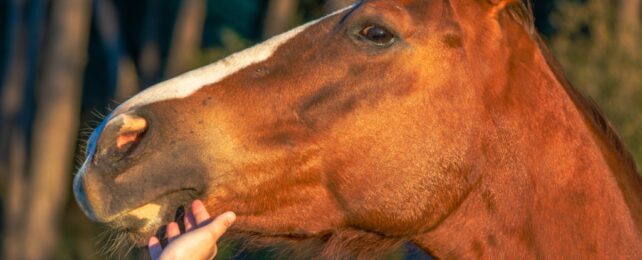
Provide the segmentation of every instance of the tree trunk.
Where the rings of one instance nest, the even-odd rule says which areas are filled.
[[[298,4],[298,0],[273,0],[269,1],[266,15],[264,28],[263,32],[264,38],[268,38],[272,36],[276,35],[289,29],[292,25],[292,19],[297,10]]]
[[[642,20],[640,14],[642,0],[620,0],[617,13],[618,13],[617,20],[618,22],[617,27],[618,39],[620,44],[628,54],[638,53],[640,48],[640,42],[641,26]]]
[[[352,4],[356,2],[356,0],[328,0],[324,5],[324,11],[327,13],[331,13],[339,10]]]
[[[11,129],[15,126],[13,122],[17,120],[22,107],[24,92],[24,85],[26,81],[26,57],[25,53],[26,39],[26,27],[23,22],[22,15],[25,3],[21,0],[13,0],[8,2],[7,17],[5,21],[7,30],[5,34],[7,38],[2,40],[6,42],[6,51],[2,58],[5,64],[0,83],[1,87],[0,104],[0,165],[8,163],[10,144]],[[0,171],[10,168],[8,167],[0,167]]]
[[[2,92],[0,104],[0,175],[4,207],[3,215],[2,240],[3,251],[1,255],[3,259],[18,259],[21,255],[22,233],[20,229],[24,215],[23,209],[25,192],[26,148],[24,130],[20,123],[21,110],[25,99],[26,65],[26,29],[21,15],[24,9],[24,1],[14,0],[8,3],[9,7],[7,11],[7,33],[6,72],[2,78]]]
[[[143,22],[143,37],[141,51],[138,58],[140,70],[140,79],[141,87],[146,88],[156,83],[161,79],[160,66],[161,63],[159,39],[159,20],[161,19],[160,14],[160,5],[155,1],[145,1],[146,5],[145,16]]]
[[[95,24],[102,43],[102,50],[105,54],[105,64],[106,70],[102,73],[106,74],[105,80],[100,83],[105,85],[109,91],[107,95],[109,98],[113,98],[116,94],[118,86],[119,60],[121,53],[121,48],[119,27],[117,17],[116,9],[110,0],[94,0],[93,13],[95,16]]]
[[[5,229],[3,243],[4,248],[3,259],[23,259],[24,251],[23,227],[25,226],[24,219],[25,216],[24,207],[26,191],[26,182],[24,174],[27,168],[26,147],[26,140],[21,128],[15,126],[10,136],[11,138],[10,143],[12,151],[8,156],[8,167],[3,169],[7,171],[2,173],[8,175],[7,186],[5,201],[6,205],[3,224]]]
[[[59,218],[68,194],[68,184],[71,178],[72,166],[82,88],[82,77],[86,62],[90,17],[90,0],[58,0],[52,2],[52,9],[47,47],[44,58],[42,76],[37,83],[36,101],[38,105],[35,115],[31,149],[29,183],[29,197],[24,209],[27,213],[23,228],[24,238],[24,259],[49,259],[55,251]]]
[[[165,77],[170,78],[175,76],[188,70],[192,67],[200,46],[205,19],[206,9],[206,0],[185,0],[181,2],[181,6],[174,29],[173,34],[171,47],[169,55]]]
[[[118,72],[118,83],[117,89],[115,95],[115,100],[120,103],[125,101],[134,95],[139,92],[140,88],[138,80],[138,76],[136,72],[136,68],[132,60],[129,56],[121,56],[119,61]]]
[[[95,11],[98,31],[104,44],[107,53],[108,59],[107,63],[109,84],[110,92],[117,102],[122,102],[132,96],[139,91],[138,80],[135,66],[131,58],[123,53],[124,45],[120,28],[118,21],[118,14],[116,9],[111,0],[96,0]]]

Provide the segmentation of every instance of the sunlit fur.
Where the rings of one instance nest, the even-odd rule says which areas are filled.
[[[93,134],[87,160],[76,179],[74,190],[80,205],[90,217],[126,233],[139,245],[163,224],[175,219],[175,210],[195,198],[202,198],[212,215],[231,210],[239,217],[226,236],[250,248],[279,245],[292,249],[292,256],[334,259],[380,257],[404,243],[412,243],[439,258],[556,258],[567,259],[642,258],[642,181],[628,152],[599,110],[571,86],[535,31],[529,2],[510,0],[370,0],[316,22],[269,49],[274,51],[259,61],[243,62],[210,83],[200,74],[180,96],[172,82],[183,82],[183,78],[168,81],[120,106]],[[109,119],[123,112],[144,118],[149,128],[130,148],[115,147],[119,126]],[[374,24],[390,30],[396,37],[391,43],[375,44],[361,34],[362,29]],[[153,217],[130,212],[150,202],[162,207]]]

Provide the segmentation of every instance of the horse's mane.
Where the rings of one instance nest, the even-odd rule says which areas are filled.
[[[607,145],[611,145],[622,164],[634,173],[637,173],[637,168],[633,157],[620,137],[611,124],[606,118],[601,110],[593,100],[573,86],[571,82],[566,78],[561,65],[554,56],[545,44],[537,32],[535,26],[531,0],[518,0],[507,7],[506,11],[510,17],[523,26],[526,31],[530,34],[537,43],[543,54],[549,66],[555,75],[557,79],[564,87],[566,92],[571,98],[576,106],[583,114],[585,118],[602,136]]]

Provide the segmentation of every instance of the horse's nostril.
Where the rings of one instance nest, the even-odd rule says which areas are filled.
[[[116,146],[118,149],[122,149],[129,144],[139,141],[140,138],[147,128],[147,122],[144,118],[136,116],[128,115],[123,115],[122,121],[122,125],[118,131],[118,136],[116,140]]]
[[[109,121],[103,130],[100,138],[96,156],[94,162],[106,160],[117,160],[122,158],[128,154],[142,138],[147,130],[149,125],[146,119],[140,116],[135,115],[132,113],[124,113],[115,117]]]

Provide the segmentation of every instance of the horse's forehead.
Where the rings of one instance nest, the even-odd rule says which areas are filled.
[[[217,62],[191,71],[153,86],[136,95],[119,106],[111,115],[112,117],[117,114],[128,110],[134,107],[140,107],[149,104],[171,99],[178,99],[187,97],[193,94],[203,87],[217,83],[249,66],[263,62],[269,59],[276,51],[280,47],[313,25],[333,16],[352,8],[352,5],[317,20],[304,24],[282,34],[276,36],[262,43],[237,53],[231,55]]]

